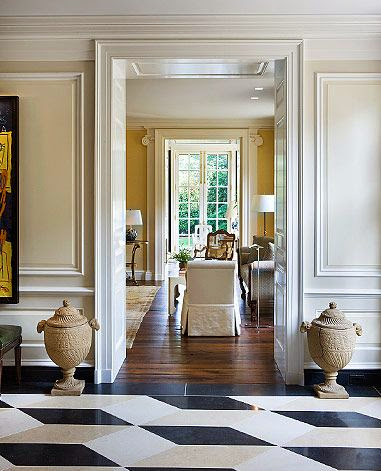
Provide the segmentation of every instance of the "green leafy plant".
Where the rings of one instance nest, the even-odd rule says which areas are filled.
[[[172,254],[172,258],[180,263],[186,263],[192,259],[191,251],[189,249],[183,248],[184,249],[180,249],[177,253]]]

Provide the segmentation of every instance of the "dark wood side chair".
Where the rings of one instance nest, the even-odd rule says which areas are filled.
[[[2,376],[3,358],[4,354],[14,348],[15,360],[15,364],[18,383],[20,386],[21,380],[21,352],[22,334],[22,330],[20,326],[12,325],[0,325],[0,395],[1,393],[1,384]]]

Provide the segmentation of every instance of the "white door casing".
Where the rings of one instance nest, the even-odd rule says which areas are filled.
[[[126,356],[125,316],[126,304],[125,266],[125,241],[126,177],[126,98],[125,61],[116,59],[108,62],[97,54],[97,69],[107,67],[110,73],[110,82],[105,83],[97,79],[96,122],[96,155],[95,178],[96,207],[95,212],[95,311],[101,325],[101,329],[96,337],[95,356],[95,383],[113,382]]]
[[[287,384],[300,384],[303,380],[303,362],[302,337],[297,329],[302,318],[302,296],[300,272],[301,268],[302,241],[301,234],[301,155],[302,143],[300,138],[301,118],[302,41],[297,40],[148,40],[128,39],[126,40],[96,41],[96,199],[96,255],[95,259],[96,285],[95,299],[97,316],[101,322],[103,330],[98,338],[96,348],[96,381],[112,382],[118,364],[116,346],[113,342],[117,336],[117,321],[111,313],[116,311],[113,299],[113,291],[117,282],[121,283],[121,279],[114,276],[110,261],[113,254],[111,241],[115,239],[114,227],[110,223],[113,213],[113,188],[111,174],[113,166],[110,150],[112,145],[110,96],[114,84],[112,63],[114,59],[161,58],[214,58],[226,59],[249,58],[255,61],[265,58],[269,60],[283,59],[287,60],[287,191],[287,279],[293,281],[287,286],[285,336],[287,348],[285,375]],[[162,203],[161,197],[155,188],[156,202]],[[160,147],[158,136],[155,131],[155,146]],[[162,176],[160,170],[155,182]]]

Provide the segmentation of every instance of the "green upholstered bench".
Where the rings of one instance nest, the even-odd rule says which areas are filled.
[[[10,325],[0,325],[0,394],[1,392],[1,381],[2,377],[3,357],[5,353],[14,348],[15,350],[15,362],[17,378],[19,385],[21,381],[21,352],[22,334],[22,330],[20,326]]]

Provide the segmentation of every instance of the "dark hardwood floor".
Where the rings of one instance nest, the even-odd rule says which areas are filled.
[[[168,318],[167,311],[167,287],[159,282],[139,282],[147,284],[160,284],[161,287],[149,311],[144,318],[136,337],[132,349],[127,350],[127,358],[116,379],[120,383],[133,382],[156,383],[182,383],[263,384],[284,383],[273,359],[273,329],[259,330],[242,327],[241,336],[231,337],[182,337],[180,329],[180,322],[181,302],[174,316]],[[272,310],[262,309],[262,323],[272,323]],[[250,320],[248,310],[242,301],[240,306],[242,319],[245,323]]]

